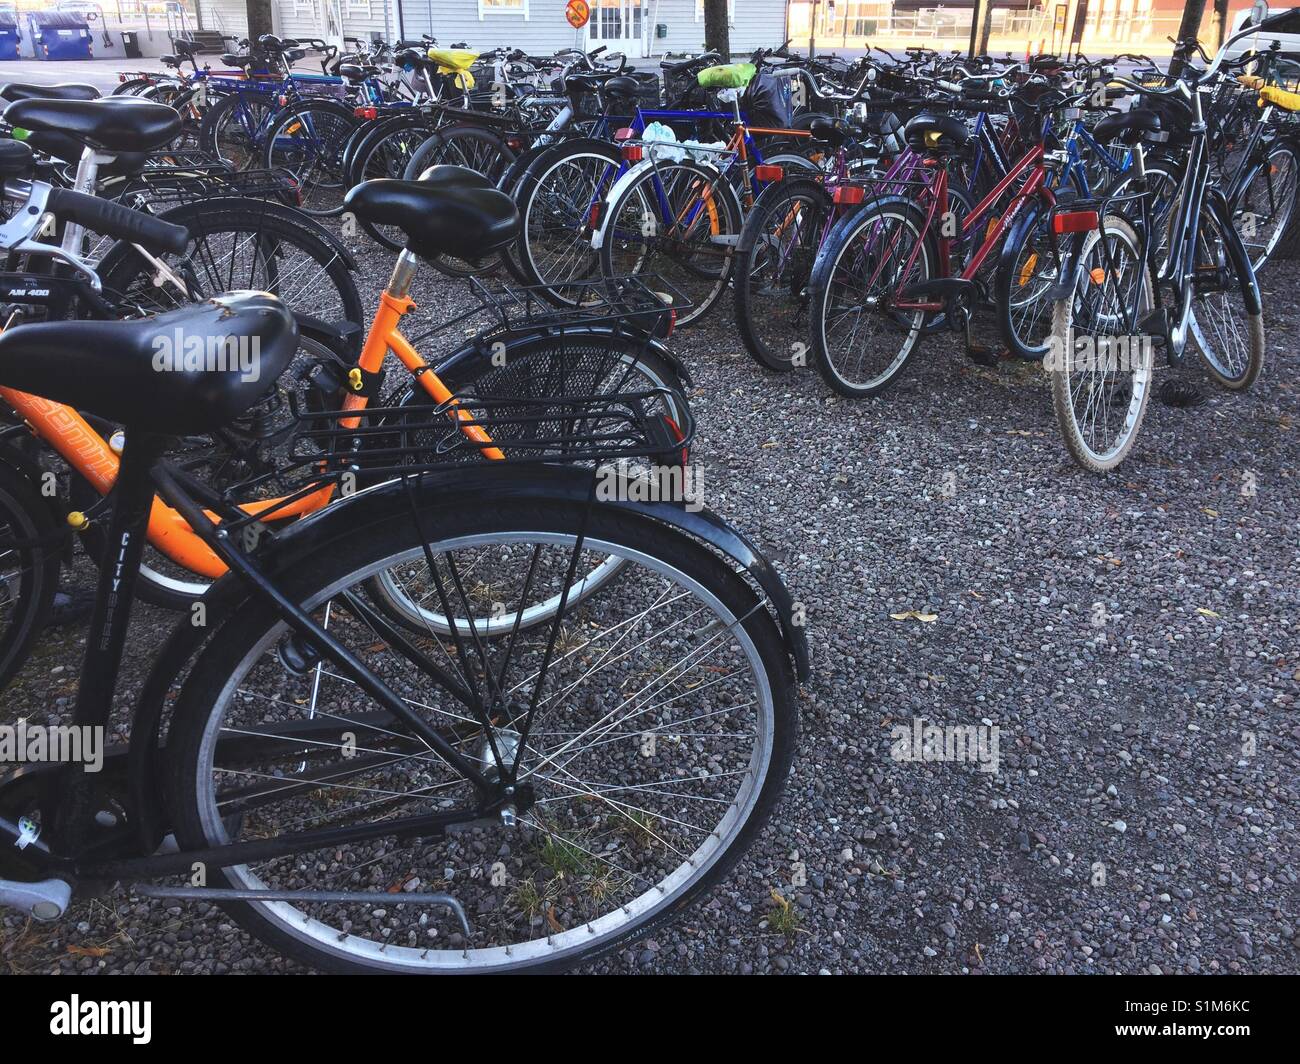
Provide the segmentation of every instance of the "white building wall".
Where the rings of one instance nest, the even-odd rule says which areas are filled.
[[[482,50],[507,45],[542,55],[562,48],[586,46],[586,31],[574,31],[564,20],[565,0],[528,0],[527,13],[481,14],[478,0],[341,0],[345,34],[365,39],[374,33],[395,41],[402,32],[411,40],[429,32],[443,46],[461,42]],[[671,52],[697,52],[703,49],[704,25],[699,0],[646,0],[643,11],[644,39],[654,57]],[[785,0],[733,0],[731,48],[738,58],[758,47],[775,47],[783,43],[786,23]],[[276,0],[275,23],[282,36],[319,37],[323,23],[320,6],[325,0]],[[198,0],[204,28],[243,37],[248,33],[245,0]],[[658,23],[668,27],[662,39],[654,34]]]

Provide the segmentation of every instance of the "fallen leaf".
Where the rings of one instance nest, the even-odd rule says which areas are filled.
[[[1197,608],[1197,613],[1207,617],[1216,618],[1221,617],[1218,613],[1210,609],[1204,608]]]
[[[909,610],[903,612],[890,614],[890,617],[895,620],[902,621],[912,619],[920,621],[924,623],[931,623],[937,620],[937,614],[924,613],[914,610]]]
[[[99,958],[106,956],[110,951],[104,947],[86,947],[69,944],[67,947],[67,952],[72,955]]]
[[[548,906],[545,912],[546,918],[552,929],[557,933],[562,933],[566,930],[556,917],[553,907]]]
[[[1217,517],[1221,515],[1216,510],[1209,508],[1203,507],[1200,511],[1212,517]]]

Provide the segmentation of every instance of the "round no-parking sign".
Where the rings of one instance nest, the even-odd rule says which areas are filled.
[[[566,20],[574,29],[582,29],[590,19],[590,7],[587,0],[568,0],[565,11]]]

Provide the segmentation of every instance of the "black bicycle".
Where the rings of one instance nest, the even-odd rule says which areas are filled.
[[[141,896],[216,902],[262,941],[312,966],[346,971],[463,972],[562,968],[612,950],[670,920],[731,867],[773,811],[798,735],[793,683],[807,674],[807,648],[781,579],[742,534],[670,492],[654,502],[625,474],[626,464],[679,467],[692,425],[663,426],[663,397],[635,391],[571,398],[459,399],[449,405],[303,412],[294,457],[275,473],[280,507],[322,490],[347,496],[306,519],[279,527],[273,510],[253,514],[163,458],[176,436],[215,432],[262,401],[299,346],[295,318],[271,295],[240,292],[137,321],[47,321],[0,334],[0,389],[46,397],[125,427],[120,471],[109,502],[76,522],[98,524],[112,549],[104,556],[72,726],[105,735],[125,642],[135,580],[155,506],[169,506],[229,570],[163,644],[135,708],[128,744],[109,748],[100,773],[71,762],[7,765],[0,776],[0,901],[44,920],[64,914],[74,893],[125,880]],[[66,548],[22,463],[0,461],[0,589],[21,587]],[[255,352],[257,367],[169,369],[158,353],[179,337],[208,351]],[[447,621],[437,628],[395,614],[381,584]],[[23,595],[0,594],[0,641],[26,607]],[[620,558],[620,577],[588,595],[585,574],[605,571]],[[467,204],[447,202],[447,216],[467,217]]]
[[[1227,43],[1207,69],[1197,70],[1188,62],[1200,49],[1195,38],[1177,44],[1177,58],[1186,64],[1172,86],[1153,87],[1122,78],[1118,81],[1149,103],[1102,120],[1094,133],[1100,141],[1114,137],[1133,147],[1134,175],[1117,195],[1094,202],[1070,202],[1053,213],[1053,232],[1068,239],[1059,275],[1064,280],[1053,291],[1053,323],[1047,364],[1056,414],[1071,455],[1083,468],[1099,472],[1114,469],[1133,448],[1152,390],[1155,346],[1163,347],[1172,365],[1181,365],[1187,346],[1199,353],[1211,376],[1224,388],[1241,391],[1253,383],[1263,366],[1264,348],[1262,299],[1248,253],[1235,227],[1228,199],[1211,178],[1200,86],[1215,78],[1228,46],[1256,29],[1250,26]],[[1146,170],[1143,140],[1175,136],[1186,145],[1186,158],[1169,209],[1157,218]]]

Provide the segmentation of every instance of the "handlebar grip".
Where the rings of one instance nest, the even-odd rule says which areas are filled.
[[[66,189],[53,188],[47,198],[46,209],[57,217],[86,227],[98,233],[137,243],[157,253],[182,253],[188,245],[190,235],[187,229],[118,203]]]

